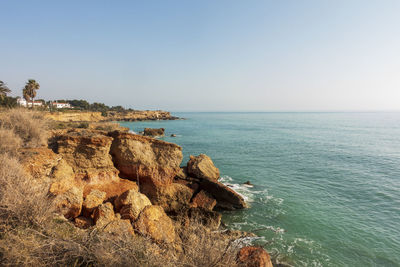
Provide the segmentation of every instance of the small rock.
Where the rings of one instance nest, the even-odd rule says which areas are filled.
[[[238,258],[239,262],[243,264],[243,266],[250,267],[273,267],[270,257],[270,255],[262,248],[260,247],[248,246],[247,247],[243,247],[239,252],[238,254]]]
[[[82,208],[83,200],[83,190],[80,188],[74,187],[69,190],[63,194],[58,196],[56,200],[56,206],[61,213],[67,218],[69,219],[78,217],[81,212]]]
[[[101,227],[106,225],[108,223],[116,219],[116,217],[114,211],[113,206],[109,201],[98,206],[95,210],[93,214],[93,218],[96,225],[97,226]]]
[[[176,134],[171,134],[170,137],[176,137]]]
[[[164,128],[160,128],[156,129],[157,128],[145,128],[143,134],[145,136],[149,136],[153,137],[158,136],[164,136],[165,130]]]
[[[95,189],[94,189],[90,191],[90,192],[85,198],[84,202],[83,203],[83,210],[84,214],[88,217],[92,214],[93,210],[103,203],[103,202],[106,198],[106,193]]]
[[[133,228],[129,220],[121,219],[116,219],[114,220],[109,222],[102,230],[110,234],[123,237],[124,236],[135,236]]]
[[[252,186],[254,185],[249,181],[247,181],[242,184]]]
[[[213,210],[213,209],[217,203],[217,202],[210,194],[203,190],[202,190],[193,198],[192,202],[192,206],[195,207],[201,207],[207,210]]]
[[[212,181],[216,182],[219,179],[220,175],[219,169],[215,167],[214,163],[212,162],[211,158],[204,154],[200,154],[199,156],[190,156],[190,159],[187,164],[187,171],[189,175],[193,175],[195,177]]]

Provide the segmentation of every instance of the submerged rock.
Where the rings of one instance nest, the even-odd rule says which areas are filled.
[[[187,164],[187,170],[188,174],[198,178],[204,179],[212,181],[216,181],[219,179],[220,175],[219,169],[215,166],[211,159],[211,158],[204,154],[200,154],[199,156],[190,156],[190,159]]]
[[[143,132],[143,135],[146,136],[154,137],[159,136],[164,136],[165,132],[165,129],[163,128],[157,128],[159,129],[153,128],[145,128]]]

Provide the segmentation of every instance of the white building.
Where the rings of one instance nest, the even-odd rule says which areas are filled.
[[[69,103],[57,102],[53,102],[52,104],[54,108],[60,109],[65,108],[71,108],[71,105]]]
[[[17,104],[21,106],[28,107],[32,107],[32,101],[26,101],[26,100],[22,98],[18,98],[17,100]],[[36,106],[43,106],[43,103],[40,101],[34,101],[33,104],[34,108]]]

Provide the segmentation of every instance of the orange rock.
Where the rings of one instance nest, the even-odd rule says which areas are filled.
[[[190,204],[190,200],[193,194],[192,190],[188,187],[184,185],[177,183],[173,183],[162,187],[157,187],[150,191],[148,189],[147,194],[153,204],[160,206],[167,212],[179,212],[180,210],[188,208]]]
[[[248,267],[273,267],[270,257],[270,256],[262,247],[246,246],[248,247],[244,247],[239,251],[238,256],[239,261],[245,266]]]
[[[151,203],[149,199],[143,194],[142,194],[136,190],[130,190],[125,192],[116,199],[114,203],[117,211],[119,211],[122,219],[128,219],[132,221],[132,222],[136,220],[138,217],[141,211],[147,206],[151,205]]]
[[[146,206],[140,214],[138,220],[135,222],[134,227],[138,232],[145,236],[152,238],[155,242],[164,243],[173,243],[176,239],[176,235],[174,226],[171,219],[166,215],[162,207],[158,206]]]
[[[110,234],[122,237],[127,236],[135,236],[134,231],[132,226],[129,220],[121,219],[116,219],[112,221],[111,221],[105,225],[103,229],[101,230]]]
[[[104,226],[112,221],[117,219],[117,218],[114,212],[114,208],[112,204],[109,202],[107,202],[100,205],[94,210],[93,217],[96,226],[100,227],[104,227]]]
[[[75,175],[71,166],[68,165],[68,164],[65,160],[61,159],[58,164],[54,167],[51,176],[51,183],[50,187],[49,192],[55,195],[59,195],[67,191],[73,187],[76,187],[77,185],[75,181]]]
[[[203,190],[202,190],[193,198],[192,203],[193,207],[201,207],[208,210],[213,210],[217,202],[210,194]]]
[[[57,209],[67,218],[74,218],[78,217],[81,212],[82,208],[83,198],[83,192],[81,188],[73,187],[72,188],[63,194],[58,196],[55,201]]]
[[[219,179],[220,175],[219,169],[215,167],[215,166],[211,158],[204,154],[200,154],[199,156],[190,156],[190,159],[187,164],[187,170],[188,174],[198,178],[210,180],[215,182]]]
[[[181,149],[178,145],[151,138],[128,133],[115,131],[110,134],[114,139],[111,148],[111,152],[116,166],[121,173],[122,177],[137,181],[141,192],[150,191],[155,187],[160,187],[171,184],[173,179],[180,169],[179,166],[182,160],[182,153]]]
[[[103,203],[103,202],[106,198],[106,193],[95,189],[94,189],[90,191],[90,192],[85,198],[83,202],[83,211],[85,215],[89,217],[92,214],[93,210]]]

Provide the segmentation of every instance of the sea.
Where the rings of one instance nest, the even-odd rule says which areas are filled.
[[[182,165],[186,164],[190,155],[208,154],[220,170],[222,182],[232,187],[245,197],[250,205],[249,209],[223,213],[223,221],[228,227],[256,233],[259,237],[250,241],[263,246],[279,262],[294,266],[400,266],[400,112],[336,112],[318,113],[314,112],[216,113],[177,113],[172,114],[185,120],[162,121],[120,122],[135,132],[140,132],[146,127],[166,129],[166,136],[160,139],[181,145],[184,157]],[[248,180],[253,186],[243,185]]]

